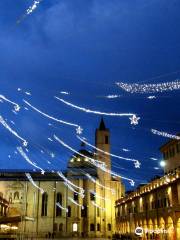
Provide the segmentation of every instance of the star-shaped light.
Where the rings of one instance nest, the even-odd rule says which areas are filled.
[[[133,116],[129,118],[131,122],[131,125],[137,125],[140,118],[141,117],[138,117],[134,114]]]
[[[135,183],[132,179],[130,182],[131,187],[132,186],[136,185],[135,184]]]
[[[17,113],[20,109],[20,106],[18,104],[14,106],[14,109]]]
[[[55,155],[56,154],[52,153],[50,154],[53,159],[55,156]]]
[[[82,135],[83,129],[80,127],[82,126],[78,126],[76,129],[76,133],[80,135],[81,133]]]
[[[27,141],[23,141],[23,146],[27,147],[28,143]]]
[[[141,163],[139,161],[136,161],[134,162],[135,168],[140,168]]]

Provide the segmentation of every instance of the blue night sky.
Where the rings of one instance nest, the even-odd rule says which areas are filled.
[[[7,102],[0,103],[0,114],[17,133],[28,141],[28,156],[41,167],[45,169],[65,169],[67,161],[72,154],[69,150],[55,142],[48,141],[48,137],[52,137],[54,132],[69,145],[78,150],[81,142],[76,138],[76,132],[73,127],[54,122],[35,112],[24,103],[23,99],[28,101],[37,108],[50,115],[63,120],[81,125],[84,130],[82,136],[87,138],[89,142],[94,144],[94,132],[102,116],[79,111],[63,104],[54,99],[55,95],[79,106],[106,112],[135,113],[141,118],[137,126],[131,126],[128,117],[114,117],[108,116],[104,117],[106,125],[111,130],[111,152],[126,157],[137,159],[141,162],[141,169],[135,169],[133,163],[118,159],[112,158],[112,169],[121,175],[135,179],[136,185],[146,182],[155,175],[161,174],[162,170],[159,165],[161,157],[159,147],[169,139],[152,134],[149,129],[153,128],[173,134],[180,132],[180,113],[179,109],[180,91],[174,91],[155,94],[157,98],[150,100],[146,97],[153,94],[128,94],[116,86],[115,82],[120,81],[128,83],[155,83],[173,81],[180,78],[180,2],[176,0],[87,0],[44,0],[33,13],[22,20],[20,24],[16,24],[17,20],[24,14],[26,10],[33,2],[32,0],[0,0],[0,93],[21,106],[21,110],[16,114],[12,113],[13,106]],[[2,169],[27,169],[32,167],[16,152],[16,147],[22,145],[20,141],[1,125],[0,130],[0,165]],[[116,99],[108,99],[103,97],[110,94],[117,94],[122,96]],[[60,91],[68,91],[70,95],[62,95]],[[130,152],[124,152],[122,148],[128,148]],[[50,153],[55,153],[55,158],[51,158]],[[157,158],[159,161],[152,161],[151,157]],[[31,96],[24,93],[30,92]]]

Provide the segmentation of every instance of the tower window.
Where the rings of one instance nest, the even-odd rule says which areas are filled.
[[[47,216],[47,210],[48,198],[48,194],[47,193],[43,193],[42,198],[42,203],[41,216]]]
[[[106,134],[105,139],[105,144],[109,144],[109,138]]]

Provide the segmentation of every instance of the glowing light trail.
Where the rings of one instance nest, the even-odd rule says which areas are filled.
[[[39,189],[42,195],[44,192],[44,190],[37,185],[34,181],[29,173],[25,173],[25,174],[28,179],[32,184],[34,186],[38,189]]]
[[[89,178],[88,179],[92,181],[92,182],[97,184],[99,186],[112,192],[112,194],[115,194],[115,190],[105,186],[100,183],[89,174],[87,173],[84,175]]]
[[[14,109],[16,112],[20,110],[20,106],[16,103],[6,98],[5,96],[1,95],[0,94],[0,99],[4,99],[3,100],[10,103],[14,105]]]
[[[135,159],[128,158],[113,154],[102,150],[96,147],[85,140],[83,140],[85,139],[79,136],[76,137],[80,140],[80,141],[84,143],[88,146],[92,147],[94,149],[107,155],[113,157],[120,159],[121,159],[134,162],[134,164],[140,163],[139,162],[139,161]]]
[[[132,116],[137,114],[131,113],[112,113],[102,112],[94,110],[87,109],[82,107],[80,107],[71,103],[67,101],[65,101],[65,100],[55,96],[56,99],[69,106],[76,109],[83,111],[87,113],[91,113],[100,115],[115,116],[123,117],[124,116]]]
[[[84,194],[82,194],[82,193],[75,190],[71,185],[66,182],[63,182],[66,187],[67,185],[67,188],[71,190],[73,192],[79,195],[83,198],[84,198]]]
[[[22,147],[17,147],[18,152],[19,152],[24,159],[30,164],[41,171],[41,174],[44,174],[46,172],[40,167],[36,165],[38,164],[33,163],[26,154],[23,150]]]
[[[76,185],[66,178],[63,174],[63,173],[58,171],[57,174],[67,183],[80,190],[82,194],[83,192],[84,194],[84,189],[83,188]]]
[[[73,199],[70,197],[68,197],[68,201],[69,200],[76,205],[80,207],[82,208],[80,209],[84,209],[84,206],[78,203]]]
[[[93,201],[90,202],[96,207],[102,210],[102,211],[106,211],[104,210],[106,209],[101,207]]]
[[[22,101],[25,103],[34,110],[44,116],[50,119],[60,123],[75,127],[77,128],[80,127],[79,125],[65,121],[58,119],[47,114],[38,109],[29,103],[28,101],[24,100]]]
[[[135,183],[132,179],[125,177],[122,176],[114,172],[109,169],[106,168],[104,164],[99,163],[94,159],[88,157],[78,152],[74,149],[65,143],[55,135],[54,134],[54,139],[60,143],[62,145],[73,152],[78,154],[83,157],[88,158],[86,159],[90,160],[90,164],[91,163],[95,166],[99,168],[103,171],[108,173],[112,175],[126,180],[129,181],[132,186],[134,186],[134,182]]]
[[[153,134],[165,137],[173,139],[180,140],[180,136],[173,135],[166,132],[155,130],[157,129],[151,129],[151,131]]]
[[[58,202],[57,201],[56,206],[57,206],[61,209],[66,211],[67,213],[68,211],[68,209],[64,207]]]
[[[97,196],[95,197],[106,201],[110,201],[110,199],[106,198],[103,197],[99,195],[95,192],[93,190],[89,190],[89,192],[93,194],[95,196]]]
[[[23,138],[16,133],[6,122],[3,118],[4,117],[0,116],[0,123],[9,131],[15,136],[19,139],[23,141],[23,145],[26,146],[27,146],[28,142]]]
[[[179,90],[180,88],[180,80],[178,79],[176,80],[171,82],[167,82],[154,84],[135,84],[137,83],[129,84],[121,82],[118,82],[115,84],[127,92],[134,93],[139,93],[141,94],[146,93],[150,93],[163,92],[168,91]]]

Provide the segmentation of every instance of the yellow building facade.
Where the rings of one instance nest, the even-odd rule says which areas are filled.
[[[96,131],[95,140],[96,152],[90,152],[84,147],[77,153],[72,156],[68,163],[67,171],[59,174],[47,172],[43,175],[35,172],[30,173],[33,182],[28,180],[24,172],[6,172],[0,173],[0,192],[3,197],[8,200],[9,204],[7,211],[7,216],[1,219],[1,224],[5,223],[10,226],[15,227],[15,231],[28,236],[41,237],[48,237],[52,236],[57,238],[64,237],[103,237],[101,238],[111,237],[115,230],[115,201],[124,195],[124,187],[119,178],[112,178],[109,173],[100,170],[89,162],[89,159],[92,158],[104,163],[111,170],[111,160],[109,155],[102,152],[103,151],[110,152],[110,132],[105,126],[104,122],[102,119],[100,125]],[[83,189],[84,193],[84,198],[80,192]]]
[[[119,235],[123,235],[132,239],[137,239],[138,236],[142,239],[176,240],[180,240],[180,168],[179,141],[172,140],[165,145],[161,149],[162,153],[167,152],[163,154],[165,157],[165,175],[161,177],[156,177],[148,184],[139,186],[135,191],[127,193],[126,197],[119,199],[116,203],[116,230]],[[173,154],[166,156],[170,148]]]

